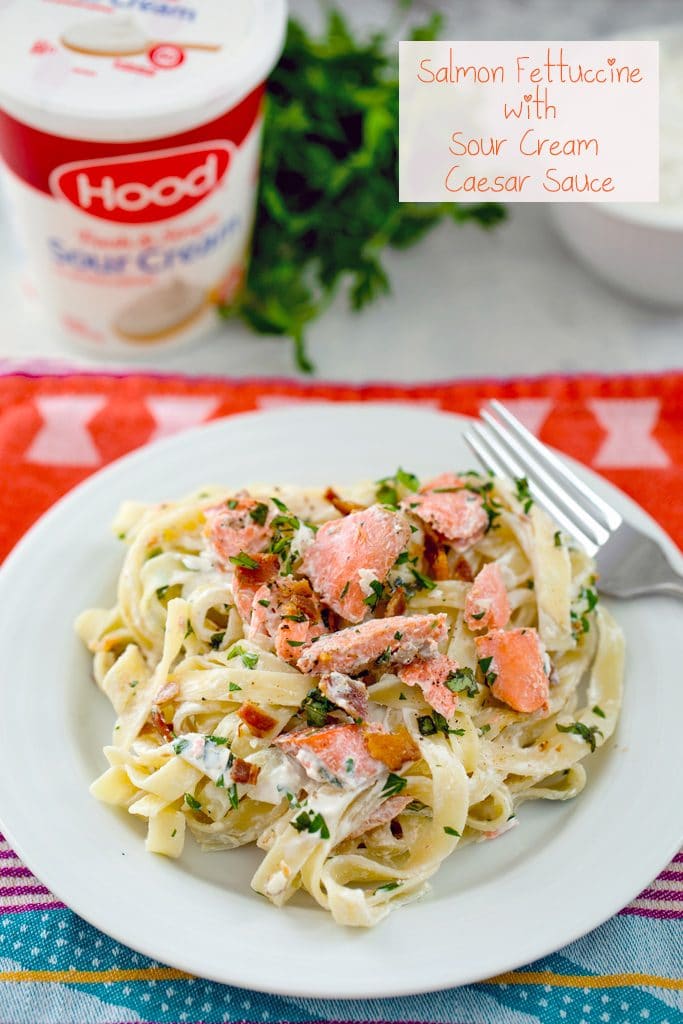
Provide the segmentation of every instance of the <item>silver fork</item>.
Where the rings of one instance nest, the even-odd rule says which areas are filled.
[[[668,595],[683,598],[683,576],[675,569],[657,541],[624,521],[621,515],[521,424],[500,402],[493,400],[481,413],[482,423],[475,423],[463,436],[483,466],[497,475],[527,479],[530,493],[566,533],[573,537],[589,555],[596,558],[599,571],[599,589],[609,595],[623,598],[646,594]]]

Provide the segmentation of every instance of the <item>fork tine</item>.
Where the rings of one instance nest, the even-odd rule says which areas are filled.
[[[464,439],[484,468],[501,477],[506,475],[505,471],[500,463],[491,455],[480,441],[473,431],[467,431],[464,435]]]
[[[533,450],[539,462],[545,465],[546,469],[564,478],[567,483],[591,505],[593,515],[609,530],[616,530],[622,523],[621,515],[570,469],[552,452],[529,431],[519,421],[501,402],[494,399],[488,404],[516,435],[518,439]]]
[[[474,424],[465,435],[465,440],[485,466],[499,475],[516,478],[524,476],[524,469],[507,450],[502,450],[496,444],[496,438],[489,435],[487,428],[480,424]],[[580,529],[578,525],[565,514],[545,492],[529,481],[530,489],[535,499],[562,528],[565,532],[574,538],[591,557],[597,553],[598,545]]]
[[[498,438],[518,459],[525,475],[536,482],[539,488],[543,488],[552,495],[553,500],[559,501],[564,507],[571,518],[578,522],[582,530],[600,547],[609,539],[610,533],[573,498],[554,478],[535,457],[528,453],[525,449],[506,428],[486,410],[482,410],[482,417]]]

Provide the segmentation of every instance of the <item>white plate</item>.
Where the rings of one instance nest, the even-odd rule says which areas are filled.
[[[520,809],[520,826],[497,841],[456,852],[434,879],[432,895],[395,913],[371,932],[338,928],[328,915],[302,896],[280,911],[252,892],[248,882],[261,853],[250,849],[203,855],[191,840],[177,863],[144,852],[144,824],[89,797],[88,785],[106,767],[101,749],[111,736],[112,708],[90,679],[90,658],[75,639],[71,622],[84,606],[112,603],[122,552],[107,530],[122,498],[158,501],[212,482],[238,486],[256,480],[324,484],[384,476],[401,464],[422,475],[473,465],[462,439],[464,419],[405,406],[320,404],[233,417],[172,438],[132,454],[87,481],[52,509],[16,548],[0,573],[0,645],[3,667],[0,695],[0,816],[9,841],[41,880],[84,919],[144,954],[202,977],[280,994],[313,997],[379,997],[415,993],[479,980],[546,955],[606,920],[652,880],[676,850],[681,839],[675,792],[682,777],[680,723],[683,718],[683,687],[680,680],[680,605],[663,598],[623,602],[614,609],[628,636],[628,662],[624,706],[616,737],[588,762],[590,782],[576,802],[529,804]],[[612,487],[591,477],[600,492],[634,523],[656,532],[680,564],[680,556],[646,515]]]

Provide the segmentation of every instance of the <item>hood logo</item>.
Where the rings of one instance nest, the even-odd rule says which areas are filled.
[[[58,166],[50,176],[50,188],[54,196],[65,200],[85,213],[97,218],[124,224],[146,224],[169,219],[187,211],[204,200],[221,184],[229,168],[233,146],[228,141],[213,141],[197,145],[120,157],[81,161]]]

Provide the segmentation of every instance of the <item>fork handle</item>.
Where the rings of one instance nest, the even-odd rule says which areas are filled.
[[[657,595],[673,597],[683,600],[683,576],[677,573],[673,568],[669,567],[669,575],[665,578],[633,585],[627,589],[622,588],[617,596],[628,597],[635,597],[645,595]]]

